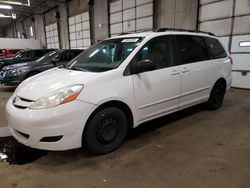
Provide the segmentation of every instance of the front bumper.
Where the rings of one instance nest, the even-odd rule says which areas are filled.
[[[21,143],[30,147],[39,149],[50,150],[67,150],[82,147],[82,135],[85,124],[88,118],[93,111],[96,107],[95,105],[80,101],[76,100],[72,102],[57,106],[57,107],[39,110],[33,110],[28,108],[22,109],[15,107],[12,102],[12,97],[7,103],[6,107],[7,119],[10,130],[14,137]],[[43,138],[48,137],[56,137],[58,136],[62,136],[61,140],[50,142],[46,142],[42,141]]]

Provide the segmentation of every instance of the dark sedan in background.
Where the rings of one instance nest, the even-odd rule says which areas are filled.
[[[12,86],[16,86],[20,84],[21,82],[27,78],[49,69],[54,68],[60,66],[66,66],[68,62],[77,56],[83,51],[81,50],[74,49],[68,50],[63,50],[63,49],[47,53],[47,54],[35,61],[28,62],[24,63],[21,63],[13,65],[5,66],[0,73],[0,83],[3,85]]]
[[[34,61],[43,56],[47,53],[56,50],[54,49],[35,49],[33,50],[23,50],[19,52],[12,58],[4,59],[0,60],[0,70],[5,66],[21,63],[25,62]]]

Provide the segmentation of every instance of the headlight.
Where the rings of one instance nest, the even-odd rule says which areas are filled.
[[[67,86],[60,89],[56,90],[45,96],[39,99],[30,106],[31,109],[40,109],[49,108],[53,107],[70,102],[76,99],[80,93],[83,87],[83,85],[70,85],[72,86]]]

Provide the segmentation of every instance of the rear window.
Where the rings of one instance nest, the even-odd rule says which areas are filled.
[[[227,55],[223,47],[219,41],[217,39],[205,37],[205,41],[207,44],[207,45],[212,57],[212,59],[224,58],[228,56]]]
[[[205,43],[202,39],[202,38],[198,36],[186,35],[176,35],[176,38],[179,49],[183,63],[191,63],[196,62],[209,60],[210,59],[208,51]]]

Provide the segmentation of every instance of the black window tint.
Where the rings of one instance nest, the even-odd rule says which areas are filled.
[[[163,37],[158,37],[151,40],[140,50],[133,61],[133,63],[135,63],[142,60],[149,60],[153,61],[156,65],[156,69],[159,69],[169,67],[174,65],[173,54],[173,50],[171,37],[165,36]]]
[[[177,44],[178,44],[182,60],[183,63],[189,63],[203,61],[209,60],[209,56],[207,48],[205,43],[202,39],[202,38],[198,36],[186,35],[178,35],[176,36]]]
[[[221,44],[217,39],[211,38],[206,37],[205,40],[205,41],[207,44],[207,45],[212,57],[212,59],[222,58],[227,57],[227,55],[224,49]]]

